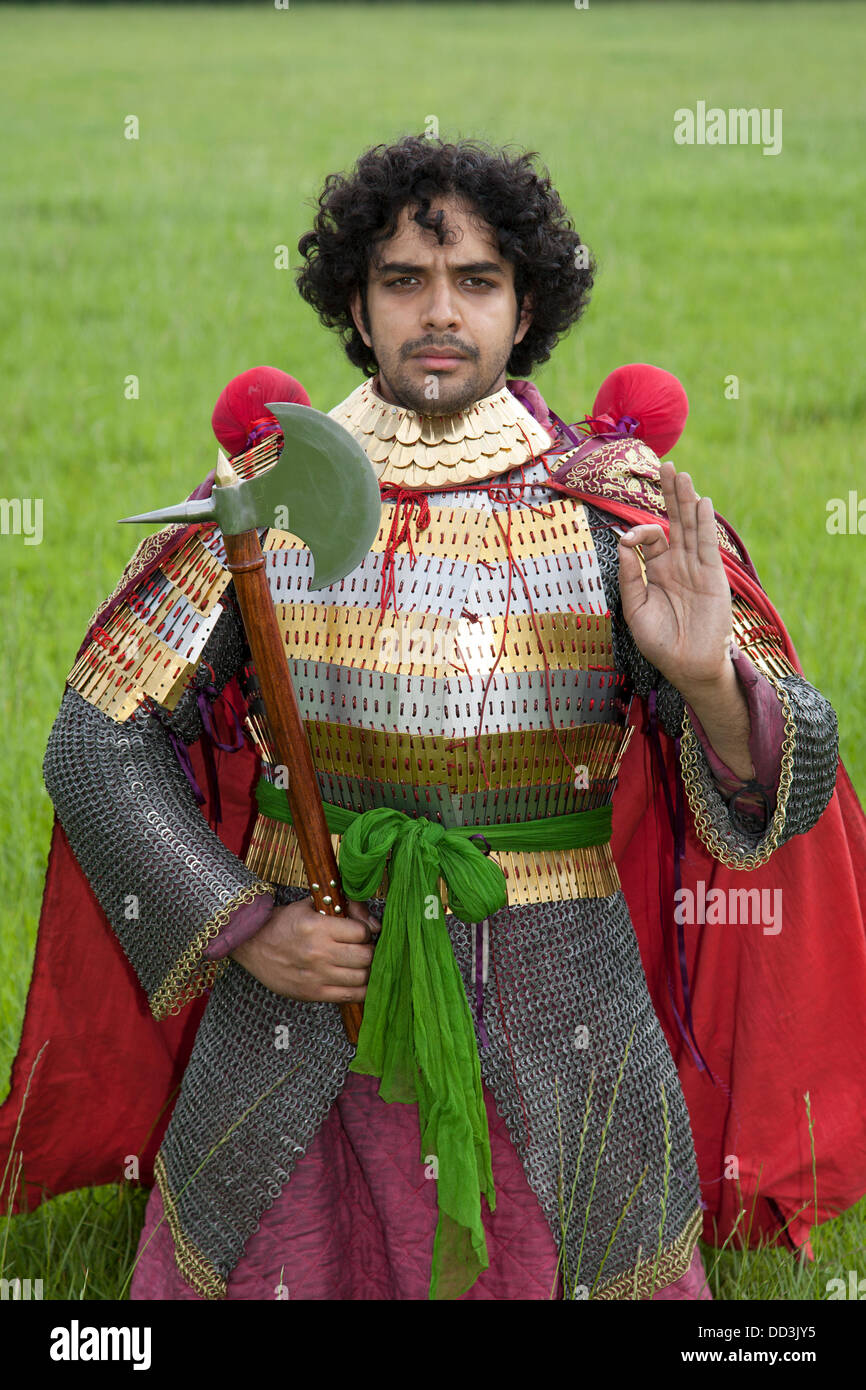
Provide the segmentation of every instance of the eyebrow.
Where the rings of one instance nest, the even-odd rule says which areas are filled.
[[[374,267],[377,274],[381,275],[394,274],[411,274],[415,275],[425,272],[429,267],[415,264],[389,261],[380,263]],[[503,267],[494,261],[468,263],[452,267],[458,274],[468,274],[491,273],[504,274]]]

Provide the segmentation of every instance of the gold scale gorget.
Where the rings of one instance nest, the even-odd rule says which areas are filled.
[[[484,398],[463,411],[451,415],[423,414],[388,403],[377,394],[371,380],[366,380],[328,414],[352,434],[369,457],[380,483],[394,484],[402,488],[424,490],[460,486],[490,478],[510,470],[545,452],[553,442],[545,429],[506,387]]]

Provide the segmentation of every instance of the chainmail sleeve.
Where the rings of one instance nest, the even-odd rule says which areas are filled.
[[[759,671],[771,682],[782,706],[784,729],[781,751],[781,769],[775,811],[761,830],[756,829],[753,821],[738,813],[736,796],[726,799],[719,787],[680,693],[642,656],[623,617],[619,590],[617,545],[619,522],[588,506],[588,512],[609,607],[613,617],[613,643],[616,665],[624,672],[634,693],[645,699],[655,689],[659,722],[671,738],[681,737],[680,754],[682,776],[698,836],[713,857],[732,869],[751,870],[766,862],[774,850],[793,836],[810,830],[826,808],[834,790],[838,760],[838,726],[832,705],[775,651],[769,661],[759,646],[744,641],[743,628],[737,634],[739,642]]]
[[[169,729],[186,743],[197,741],[203,729],[195,690],[211,682],[220,690],[248,656],[239,614],[229,592],[204,646],[191,684],[171,711],[149,698],[122,721],[105,712],[72,687],[67,689],[49,739],[43,767],[44,780],[72,849],[147,994],[154,1017],[161,1019],[210,986],[227,962],[203,960],[203,952],[237,910],[271,891],[219,839],[206,823],[173,750]]]

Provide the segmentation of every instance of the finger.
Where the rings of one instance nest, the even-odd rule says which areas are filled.
[[[698,499],[690,476],[686,471],[676,474],[675,487],[684,547],[687,553],[696,556],[698,547],[697,524],[697,505]]]
[[[382,924],[368,908],[366,903],[354,900],[348,900],[349,914],[352,919],[364,923],[368,928],[372,936],[376,936],[381,930]]]
[[[361,944],[370,942],[373,934],[370,926],[366,920],[360,921],[356,918],[342,915],[333,916],[316,912],[317,925],[323,928],[326,923],[327,936],[331,941],[341,943]]]
[[[619,554],[619,584],[623,613],[626,622],[630,623],[636,612],[647,600],[646,586],[637,553],[632,549],[620,545]]]
[[[319,997],[320,1002],[325,1002],[337,1004],[348,1003],[364,1003],[367,991],[366,987],[353,989],[325,987]]]
[[[322,985],[340,990],[364,988],[368,982],[369,974],[369,965],[362,968],[350,968],[346,966],[332,965],[325,968],[319,975]]]
[[[660,480],[664,501],[670,524],[670,547],[676,549],[683,545],[683,537],[679,506],[676,489],[676,468],[672,462],[668,461],[660,465]]]
[[[621,538],[623,545],[628,548],[632,548],[638,545],[642,547],[645,560],[653,559],[668,550],[669,544],[663,528],[657,523],[649,523],[636,526],[627,531]]]
[[[359,971],[368,972],[372,963],[373,955],[373,946],[369,943],[350,944],[338,942],[332,942],[321,953],[329,969]]]
[[[697,521],[698,553],[701,563],[721,566],[721,560],[717,530],[712,499],[703,496],[698,503],[697,510]]]

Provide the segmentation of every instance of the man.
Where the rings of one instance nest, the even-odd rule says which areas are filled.
[[[352,175],[327,180],[314,230],[301,240],[300,290],[369,378],[330,413],[360,440],[383,486],[383,526],[366,561],[331,590],[311,592],[302,543],[275,529],[265,539],[271,586],[325,801],[363,813],[384,806],[443,827],[473,825],[503,870],[509,905],[473,927],[451,912],[446,925],[470,1007],[471,1054],[485,1084],[479,1112],[431,1084],[424,1116],[411,1104],[418,1052],[397,1078],[360,1047],[355,1069],[335,1004],[366,999],[386,944],[379,927],[390,886],[352,904],[351,921],[323,917],[312,909],[294,834],[267,788],[280,780],[216,532],[193,535],[182,560],[172,550],[127,602],[145,620],[194,566],[211,597],[197,601],[206,630],[170,689],[154,680],[126,704],[94,686],[85,655],[76,667],[46,754],[45,776],[65,832],[159,1017],[213,986],[159,1158],[132,1297],[465,1298],[705,1296],[696,1248],[702,1205],[688,1112],[670,1049],[652,1005],[610,842],[609,806],[634,728],[628,721],[632,695],[647,696],[666,735],[681,742],[686,787],[701,839],[722,862],[749,867],[818,820],[832,795],[838,759],[834,711],[791,667],[750,661],[730,639],[738,628],[718,542],[737,550],[685,473],[663,464],[652,487],[669,529],[647,517],[629,529],[616,509],[562,495],[562,464],[580,460],[532,387],[505,374],[529,374],[583,309],[593,280],[557,193],[527,158],[409,138],[363,155]],[[205,827],[174,755],[207,728],[209,700],[240,674],[265,777],[245,865]],[[235,464],[241,473],[273,463],[277,443],[254,430]],[[439,995],[413,1009],[413,1043],[441,1026]],[[407,923],[390,920],[387,947],[398,952]],[[495,832],[505,826],[519,847],[496,851]],[[642,884],[643,911],[658,914],[658,895]],[[442,1144],[425,1152],[428,1120]],[[465,1041],[459,1021],[450,1045],[457,1056]],[[436,1199],[447,1185],[460,1215]],[[571,838],[550,849],[553,826]]]

